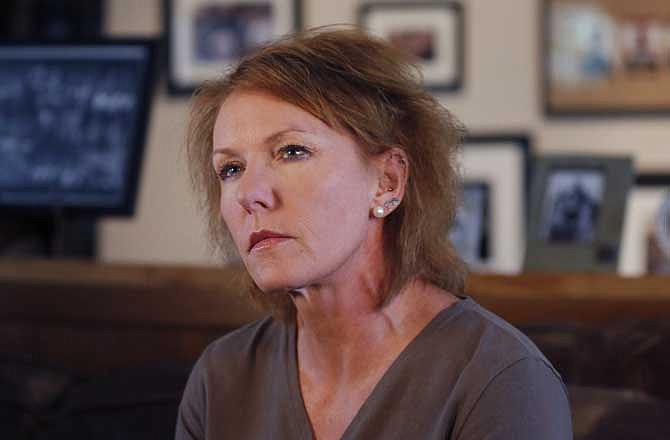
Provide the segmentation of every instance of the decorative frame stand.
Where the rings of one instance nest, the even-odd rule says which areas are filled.
[[[592,272],[615,272],[618,264],[626,203],[634,177],[632,159],[625,157],[584,156],[553,156],[543,156],[537,160],[531,195],[531,208],[527,239],[527,249],[524,267],[525,271],[569,271]]]

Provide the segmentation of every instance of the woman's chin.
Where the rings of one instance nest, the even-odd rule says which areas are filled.
[[[295,277],[289,277],[285,274],[269,273],[265,270],[264,273],[259,273],[249,272],[252,278],[260,290],[267,294],[285,293],[288,291],[296,289],[304,285]]]

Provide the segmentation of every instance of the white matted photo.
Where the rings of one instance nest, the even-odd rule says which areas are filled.
[[[360,7],[359,20],[362,27],[371,33],[387,40],[393,45],[407,53],[419,67],[423,77],[423,83],[428,88],[445,91],[456,90],[462,87],[463,77],[463,9],[461,4],[448,2],[399,2],[389,3],[367,2]]]
[[[299,1],[295,0],[164,0],[164,19],[167,37],[168,65],[168,87],[172,94],[189,94],[203,81],[220,76],[241,58],[259,46],[298,28],[299,24]]]
[[[527,136],[488,135],[490,136],[469,136],[462,150],[460,163],[463,182],[462,199],[457,221],[450,236],[461,257],[470,265],[473,271],[494,273],[511,274],[519,273],[522,269],[525,245],[525,214],[526,210],[529,140]],[[470,222],[465,227],[458,224],[462,222]]]
[[[623,276],[641,276],[648,273],[649,238],[653,231],[664,198],[670,190],[670,186],[643,186],[637,185],[632,190],[628,199],[623,231],[621,255],[618,267],[618,273]]]

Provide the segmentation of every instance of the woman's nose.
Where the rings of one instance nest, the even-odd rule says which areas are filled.
[[[239,179],[237,190],[237,199],[241,206],[250,214],[262,210],[270,210],[275,208],[277,202],[270,167],[262,163],[247,163],[246,168]]]

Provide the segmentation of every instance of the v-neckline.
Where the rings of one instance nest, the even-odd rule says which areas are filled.
[[[345,429],[339,440],[346,440],[351,433],[360,422],[367,408],[375,398],[383,384],[391,377],[394,370],[399,369],[404,360],[411,356],[421,340],[427,337],[442,324],[463,308],[465,303],[470,302],[471,298],[467,296],[458,296],[459,300],[439,311],[400,352],[383,374],[380,379],[373,387],[371,391]],[[286,383],[289,399],[293,412],[296,416],[295,421],[296,428],[300,433],[302,439],[309,440],[314,440],[313,430],[300,389],[297,362],[297,326],[294,319],[288,327],[287,342]]]

